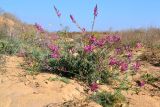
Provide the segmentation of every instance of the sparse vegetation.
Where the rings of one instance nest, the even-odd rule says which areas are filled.
[[[160,79],[157,77],[152,76],[154,75],[149,74],[146,74],[142,75],[142,78],[149,84],[153,84],[155,82],[160,81]]]
[[[119,107],[123,106],[123,102],[126,100],[124,96],[120,93],[116,93],[112,94],[108,92],[98,92],[94,94],[91,96],[92,101],[93,100],[104,107],[115,107],[115,106]]]

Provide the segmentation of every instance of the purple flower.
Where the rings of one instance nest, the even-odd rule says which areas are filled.
[[[76,21],[72,15],[70,15],[70,19],[71,19],[73,23],[76,23]]]
[[[121,38],[119,37],[121,36],[116,35],[114,36],[113,37],[114,42],[119,42]]]
[[[132,67],[133,67],[134,71],[137,71],[140,67],[141,65],[139,61],[135,62],[137,63],[134,63]]]
[[[94,47],[95,46],[89,45],[88,45],[84,47],[84,51],[87,53],[89,53],[93,51]]]
[[[93,82],[90,86],[91,91],[95,92],[96,91],[98,90],[98,84],[94,82],[94,84]]]
[[[107,36],[106,38],[109,43],[115,43],[120,41],[120,37],[116,35],[112,35],[114,36]]]
[[[89,41],[91,45],[92,44],[96,43],[97,39],[96,37],[92,35],[92,36],[89,37]]]
[[[117,62],[117,66],[118,66],[122,65],[120,64],[124,62],[120,60],[118,61]]]
[[[96,6],[94,8],[94,16],[96,17],[98,14],[98,8],[96,3]]]
[[[36,23],[34,24],[36,25],[34,25],[39,32],[44,33],[44,30],[41,25],[40,25]]]
[[[112,57],[111,59],[110,57],[109,64],[110,65],[117,65],[117,60],[116,59]]]
[[[54,52],[51,54],[51,58],[55,58],[56,59],[60,57],[60,54],[58,52]]]
[[[101,39],[100,39],[96,41],[96,45],[100,47],[104,46],[106,44],[106,40],[103,38]]]
[[[127,54],[126,55],[129,60],[131,60],[132,54],[132,52],[127,52]]]
[[[120,69],[122,72],[128,70],[128,63],[122,62],[120,64]]]
[[[137,44],[136,42],[136,48],[142,48],[143,47],[142,43],[138,42]]]
[[[60,56],[59,51],[59,47],[55,45],[50,45],[48,46],[49,48],[52,52],[50,56],[52,57],[50,58],[59,58]]]
[[[143,87],[145,85],[145,81],[138,81],[140,80],[136,81],[136,82],[139,87]]]
[[[56,13],[59,18],[61,17],[61,14],[58,9],[54,6],[54,9]]]
[[[54,45],[50,45],[48,46],[51,51],[54,52],[58,52],[59,48],[58,46]]]
[[[122,48],[116,48],[115,50],[116,54],[118,54],[122,53]]]
[[[131,49],[130,45],[124,45],[124,49],[127,51],[131,51]]]

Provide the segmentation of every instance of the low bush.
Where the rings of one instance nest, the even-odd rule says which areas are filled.
[[[21,43],[18,39],[14,38],[7,38],[5,39],[1,39],[0,42],[0,53],[3,54],[7,54],[11,55],[15,54],[19,51],[21,47],[20,46]]]
[[[104,107],[113,107],[117,106],[118,107],[122,107],[123,106],[123,102],[127,101],[126,100],[124,96],[120,93],[116,93],[112,94],[108,92],[98,92],[94,94],[90,97],[91,99]]]

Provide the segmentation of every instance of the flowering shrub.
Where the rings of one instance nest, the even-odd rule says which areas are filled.
[[[95,85],[96,81],[99,81],[99,84],[104,83],[110,83],[110,80],[115,80],[113,81],[119,80],[115,83],[121,84],[124,80],[125,79],[121,79],[121,81],[119,81],[121,76],[124,77],[123,75],[127,75],[132,71],[138,71],[138,70],[140,66],[139,62],[137,62],[133,63],[131,60],[133,55],[132,54],[132,50],[130,46],[128,45],[122,44],[120,35],[105,35],[102,37],[97,38],[93,33],[91,34],[87,34],[87,36],[82,36],[79,39],[81,40],[78,42],[75,40],[72,41],[62,40],[66,38],[59,36],[59,40],[58,45],[54,44],[49,45],[50,52],[49,66],[53,69],[51,70],[59,74],[72,78],[72,77],[76,77],[77,79],[82,80],[88,84],[92,87],[91,90],[93,91],[97,90],[98,86],[98,84]],[[70,18],[72,22],[73,23],[82,31],[82,35],[85,33],[85,28],[80,27],[80,26],[72,15],[70,15]],[[92,31],[93,31],[95,20],[98,14],[98,9],[97,4],[94,9],[94,20],[92,26]],[[60,18],[61,14],[57,9],[58,8],[54,7],[57,17]]]
[[[96,18],[98,15],[98,6],[96,5],[94,9],[93,16],[93,22],[91,28],[91,33],[87,33],[85,28],[81,27],[76,20],[73,15],[69,15],[72,22],[82,33],[76,37],[72,38],[68,36],[67,30],[60,32],[50,34],[45,31],[41,25],[35,23],[34,27],[36,28],[36,33],[34,32],[35,38],[28,42],[29,38],[26,42],[27,46],[25,51],[23,53],[23,47],[19,47],[20,41],[12,39],[6,42],[0,40],[0,53],[6,53],[13,54],[19,52],[21,56],[29,56],[26,58],[29,58],[28,63],[27,69],[30,71],[39,71],[42,69],[49,70],[52,72],[57,73],[63,76],[71,78],[75,78],[84,82],[89,86],[90,90],[96,94],[92,96],[93,100],[104,106],[112,105],[116,102],[119,102],[124,99],[120,92],[123,89],[128,89],[130,82],[129,84],[128,76],[132,75],[137,73],[141,65],[139,61],[133,61],[134,54],[132,52],[132,48],[139,49],[143,48],[143,44],[140,42],[134,42],[130,45],[122,43],[120,35],[114,35],[116,34],[108,35],[104,35],[101,37],[97,34],[93,32],[94,27]],[[112,94],[105,92],[99,92],[100,85],[105,83],[110,84],[117,90],[118,94],[116,93]],[[137,86],[142,87],[147,83],[151,82],[158,81],[158,79],[151,76],[145,76],[145,80],[139,80],[135,82],[137,82]],[[62,16],[61,12],[54,6],[54,9],[57,16],[60,19]],[[66,77],[61,80],[68,83]],[[62,24],[59,25],[63,28]]]

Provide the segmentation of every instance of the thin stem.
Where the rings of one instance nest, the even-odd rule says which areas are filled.
[[[94,17],[92,25],[92,28],[91,33],[93,33],[94,26],[96,17],[95,15]]]

